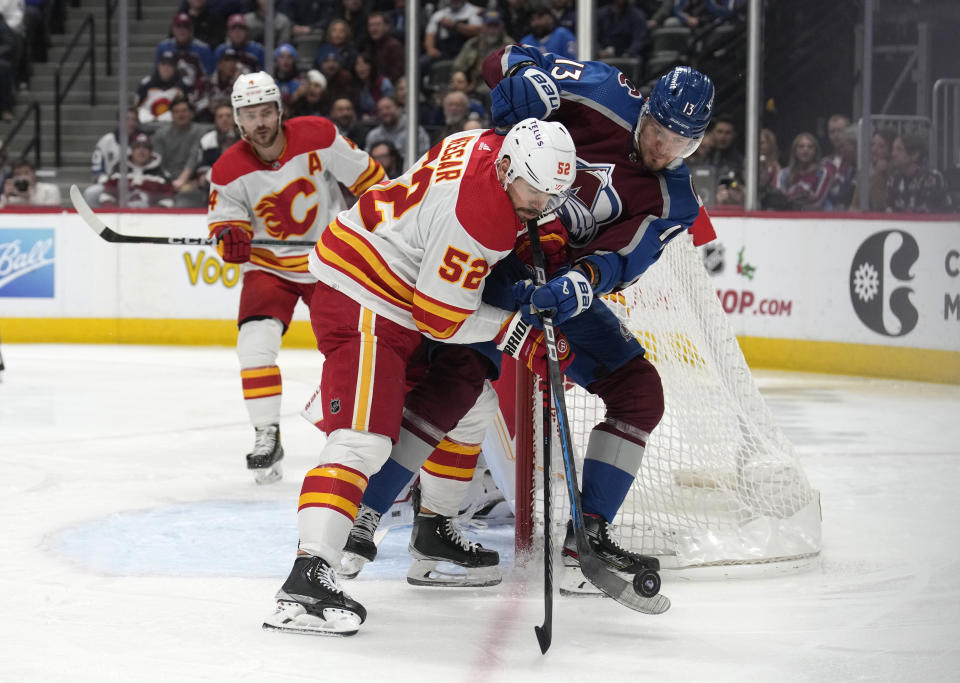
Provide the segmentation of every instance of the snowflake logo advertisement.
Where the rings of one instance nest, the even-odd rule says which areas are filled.
[[[35,298],[54,298],[54,229],[0,229],[0,297]]]
[[[919,255],[918,243],[909,233],[899,230],[889,230],[872,235],[860,245],[851,264],[850,279],[850,294],[854,309],[860,320],[870,329],[882,335],[893,337],[904,336],[914,329],[918,321],[918,311],[909,299],[914,290],[907,286],[897,286],[912,281],[914,276],[910,272]]]

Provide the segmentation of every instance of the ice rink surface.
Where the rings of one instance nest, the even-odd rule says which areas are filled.
[[[262,632],[260,624],[291,564],[296,542],[295,509],[302,475],[315,464],[323,437],[297,414],[319,380],[321,355],[307,350],[283,350],[280,360],[284,383],[285,480],[257,488],[243,465],[251,442],[233,349],[118,346],[3,345],[6,367],[0,389],[0,681],[421,681],[709,681],[960,681],[960,387],[779,372],[756,372],[759,387],[798,452],[811,483],[821,491],[824,547],[819,566],[807,573],[746,580],[705,580],[664,572],[664,590],[674,607],[661,617],[636,614],[606,599],[555,599],[553,647],[543,657],[532,628],[543,620],[542,570],[512,568],[511,530],[504,526],[478,532],[480,540],[501,550],[507,575],[500,587],[484,589],[419,589],[405,583],[407,528],[390,531],[376,563],[345,587],[370,613],[359,635],[341,639]]]

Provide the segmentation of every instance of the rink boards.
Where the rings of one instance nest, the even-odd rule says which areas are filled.
[[[711,274],[721,306],[728,315],[749,363],[754,366],[960,383],[960,223],[956,218],[846,217],[824,214],[715,216],[718,239],[702,248],[705,266]],[[0,339],[9,342],[63,342],[233,345],[236,337],[236,316],[241,276],[239,267],[221,262],[213,249],[199,246],[119,245],[105,242],[72,212],[0,214]],[[203,212],[100,214],[109,227],[126,234],[201,237],[207,235]],[[306,308],[299,305],[285,344],[297,347],[313,347]]]

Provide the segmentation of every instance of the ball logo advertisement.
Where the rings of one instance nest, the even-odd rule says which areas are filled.
[[[54,285],[54,268],[55,242],[53,229],[0,229],[0,297],[35,298],[53,298],[55,294]]]
[[[900,337],[909,333],[916,327],[919,317],[917,309],[909,297],[915,292],[911,284],[915,276],[913,268],[919,257],[919,247],[913,236],[901,230],[890,230],[873,234],[860,245],[851,264],[849,287],[852,304],[859,319],[870,329],[879,334],[891,337]]]

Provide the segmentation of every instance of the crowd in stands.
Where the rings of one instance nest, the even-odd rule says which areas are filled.
[[[858,180],[858,129],[845,114],[834,114],[826,121],[830,152],[824,155],[818,137],[812,132],[801,132],[794,137],[786,156],[781,154],[775,133],[766,127],[759,132],[758,193],[760,208],[772,210],[837,212],[860,211],[862,202]],[[953,213],[958,208],[942,174],[928,165],[928,140],[925,135],[888,128],[879,128],[873,132],[870,148],[870,165],[867,210],[871,212]],[[743,206],[746,194],[744,183],[744,157],[734,143],[736,133],[733,122],[718,115],[700,147],[687,162],[695,178],[701,181],[698,189],[707,188],[705,204]]]
[[[228,100],[237,76],[266,68],[264,0],[183,0],[169,23],[169,36],[158,36],[153,71],[143,76],[127,121],[131,164],[128,175],[138,205],[205,206],[210,166],[237,137]],[[285,117],[326,116],[354,143],[379,157],[393,177],[414,161],[406,155],[405,0],[274,0],[272,73],[281,91]],[[437,0],[423,4],[418,31],[421,96],[418,110],[417,155],[451,132],[490,125],[490,94],[480,73],[483,58],[500,47],[519,41],[573,59],[577,53],[575,0]],[[713,75],[710,59],[717,37],[744,26],[746,0],[597,0],[594,55],[615,65],[644,93],[661,73],[678,63],[689,63]],[[848,117],[839,113],[828,119],[823,141],[811,131],[799,133],[782,152],[775,131],[765,128],[760,133],[758,194],[762,208],[798,211],[857,211],[862,203],[857,170],[857,130]],[[906,131],[878,129],[871,140],[870,211],[954,211],[942,175],[926,166],[926,140]],[[744,205],[744,143],[737,128],[743,112],[723,110],[720,101],[712,125],[697,153],[687,160],[703,200],[708,205]],[[29,81],[29,62],[21,54],[47,46],[48,38],[31,38],[49,26],[49,9],[62,0],[27,0],[27,13],[33,20],[11,16],[11,8],[24,1],[0,0],[0,116],[7,118],[17,85]],[[117,201],[110,190],[119,165],[115,130],[101,137],[91,160],[92,183],[83,194],[93,206]],[[821,141],[830,144],[828,153],[821,152]]]

